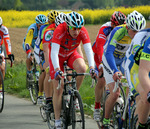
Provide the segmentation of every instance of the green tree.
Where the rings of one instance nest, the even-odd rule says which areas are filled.
[[[21,0],[15,0],[14,5],[14,9],[17,10],[22,10],[23,8],[22,9],[23,5],[23,2],[22,4]]]

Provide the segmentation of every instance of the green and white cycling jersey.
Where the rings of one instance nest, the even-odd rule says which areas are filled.
[[[122,65],[124,60],[125,54],[129,47],[131,42],[131,38],[129,36],[126,28],[126,24],[115,27],[113,30],[112,30],[109,36],[108,42],[104,45],[104,53],[102,59],[104,70],[104,76],[107,84],[108,84],[115,81],[113,79],[112,77],[113,73],[120,71],[124,74],[124,66]]]

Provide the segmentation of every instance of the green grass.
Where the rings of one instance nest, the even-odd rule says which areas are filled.
[[[14,64],[13,67],[10,67],[8,63],[7,70],[4,82],[5,86],[5,91],[10,94],[17,95],[19,97],[29,98],[29,92],[26,88],[26,67],[24,63],[19,63],[21,64]]]
[[[11,69],[10,64],[8,64],[7,69],[7,70],[4,82],[5,86],[5,90],[7,93],[15,95],[22,98],[30,98],[29,92],[26,87],[26,67],[25,63],[21,63],[19,64],[14,64],[12,68]],[[84,105],[84,110],[87,115],[92,115],[93,113],[94,108],[93,106],[95,97],[94,94],[94,88],[91,88],[92,81],[90,76],[86,76],[81,86],[80,90],[80,94],[82,98]]]

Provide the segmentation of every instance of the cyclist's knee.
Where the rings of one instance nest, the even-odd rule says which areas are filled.
[[[82,65],[75,70],[79,73],[85,73],[86,71],[86,65]]]

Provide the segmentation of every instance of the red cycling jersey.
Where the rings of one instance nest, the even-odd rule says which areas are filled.
[[[59,56],[66,57],[72,54],[77,48],[81,42],[81,40],[83,44],[89,43],[91,42],[87,31],[85,28],[86,27],[82,27],[80,32],[76,39],[72,38],[69,33],[68,30],[67,25],[65,22],[61,24],[55,29],[52,40],[52,43],[55,43],[60,45]]]
[[[108,36],[112,30],[113,28],[111,26],[111,22],[106,22],[108,23],[103,24],[99,30],[99,32],[97,36],[96,40],[92,47],[94,54],[94,59],[96,63],[96,65],[98,68],[100,64],[101,64],[103,52],[103,47],[106,41]]]
[[[11,54],[11,48],[10,39],[7,27],[3,25],[2,25],[0,29],[0,47],[3,43],[4,42],[7,54],[7,55]]]
[[[59,60],[59,64],[60,68],[63,72],[64,68],[63,70],[63,62],[66,61],[67,61],[67,65],[71,68],[73,68],[73,63],[75,60],[79,58],[83,58],[77,51],[76,52],[77,48],[81,42],[81,40],[83,44],[90,43],[90,39],[87,31],[85,28],[86,27],[82,27],[78,36],[76,37],[78,38],[72,38],[69,33],[68,30],[67,25],[64,21],[64,23],[58,25],[53,34],[52,43],[55,43],[60,45],[59,54],[58,52]],[[54,79],[54,76],[55,72],[51,58],[51,54],[49,59],[50,69],[50,73],[51,79]],[[50,48],[51,50],[51,47]]]

